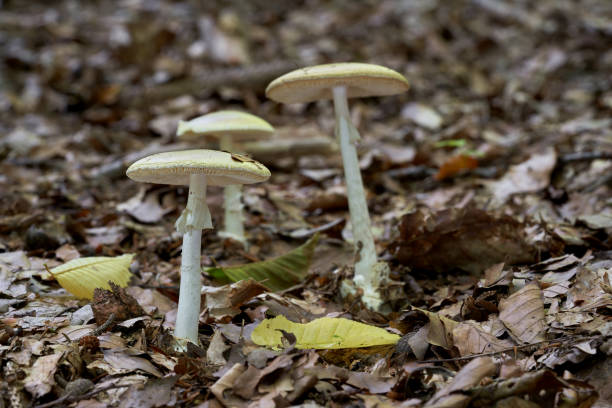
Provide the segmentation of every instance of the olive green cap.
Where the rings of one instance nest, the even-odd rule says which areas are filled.
[[[177,132],[177,136],[186,140],[192,140],[207,135],[219,137],[227,135],[237,139],[249,139],[267,136],[274,134],[274,128],[266,121],[254,115],[244,112],[229,110],[224,110],[211,113],[186,121],[179,121]]]
[[[264,165],[246,156],[215,150],[198,149],[192,150],[165,152],[152,155],[139,160],[132,164],[126,171],[127,176],[135,181],[151,183],[175,185],[189,185],[190,174],[203,174],[207,176],[207,184],[221,186],[233,184],[249,184],[266,181],[272,174]]]
[[[288,73],[276,79],[269,84],[266,90],[266,96],[278,102],[287,103],[302,103],[333,98],[332,89],[338,86],[345,86],[348,98],[392,95],[407,91],[409,87],[408,82],[404,76],[393,70],[379,65],[360,63],[335,63],[302,68]]]

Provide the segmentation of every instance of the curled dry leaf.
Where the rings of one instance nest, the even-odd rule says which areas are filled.
[[[134,256],[133,254],[127,254],[117,257],[94,257],[78,258],[52,269],[50,272],[55,277],[62,287],[77,297],[81,298],[92,299],[96,288],[110,289],[109,281],[113,282],[121,287],[127,286],[131,276],[129,267]]]
[[[206,352],[206,360],[208,364],[212,365],[221,366],[227,363],[226,359],[223,357],[223,353],[231,346],[226,345],[224,341],[223,336],[220,331],[215,331],[212,337],[208,348]]]
[[[424,407],[436,407],[467,406],[470,397],[463,394],[463,391],[480,383],[483,378],[494,375],[496,370],[496,365],[490,357],[481,357],[473,360],[463,367],[455,376],[452,382],[439,390]]]
[[[229,395],[226,391],[234,388],[234,383],[246,369],[244,365],[239,363],[236,363],[218,380],[210,388],[210,390],[221,403],[226,406],[242,406],[244,401],[239,399],[237,397]]]
[[[500,313],[500,319],[509,330],[514,337],[522,342],[527,343],[542,341],[544,340],[544,333],[546,328],[544,304],[542,291],[536,283],[530,283],[517,292],[505,299],[501,300],[499,305]]]
[[[439,346],[449,350],[454,346],[453,336],[453,332],[459,323],[451,319],[437,313],[430,312],[422,309],[413,308],[425,314],[429,320],[429,324],[427,336],[427,342],[433,345]]]
[[[216,288],[214,287],[204,287],[202,292],[206,294],[206,306],[209,310],[211,316],[219,319],[228,316],[233,316],[239,313],[239,307],[252,298],[267,291],[267,288],[257,282],[254,279],[251,278],[228,285]]]

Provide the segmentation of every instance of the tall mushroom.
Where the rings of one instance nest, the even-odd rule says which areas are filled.
[[[234,153],[242,153],[232,141],[243,141],[260,137],[271,136],[274,132],[274,128],[266,121],[254,115],[238,111],[225,110],[215,112],[198,117],[188,121],[180,121],[178,125],[177,136],[186,140],[193,140],[208,136],[218,137],[221,150]],[[226,185],[224,192],[224,204],[225,208],[224,229],[218,234],[223,237],[231,238],[246,245],[246,239],[244,231],[244,218],[243,211],[241,185]]]
[[[135,181],[151,183],[175,185],[189,185],[189,192],[187,205],[175,225],[177,231],[183,235],[183,239],[179,301],[175,332],[175,337],[198,344],[198,322],[200,310],[201,282],[200,254],[201,250],[201,230],[212,228],[211,216],[206,201],[206,185],[226,186],[232,184],[248,184],[266,181],[270,176],[269,170],[260,163],[248,158],[226,152],[200,149],[159,153],[144,158],[132,164],[127,170],[126,175]]]
[[[374,240],[370,227],[370,220],[359,165],[356,144],[360,138],[358,131],[352,123],[349,113],[347,98],[391,95],[405,92],[409,86],[407,81],[401,74],[388,68],[376,65],[359,63],[336,63],[302,68],[288,73],[272,81],[266,89],[266,95],[273,100],[284,103],[302,103],[325,99],[333,99],[335,112],[336,124],[335,132],[340,144],[344,168],[350,215],[357,256],[354,279],[355,285],[363,291],[362,300],[371,309],[378,309],[383,302],[378,289],[381,283],[388,275],[388,266],[383,263],[378,263]]]

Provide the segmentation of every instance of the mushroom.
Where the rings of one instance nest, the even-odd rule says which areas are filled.
[[[376,65],[360,63],[336,63],[302,68],[288,73],[271,82],[266,89],[266,95],[273,100],[284,103],[302,103],[325,99],[333,99],[335,112],[336,124],[335,132],[340,144],[345,176],[351,222],[355,244],[357,259],[355,265],[354,284],[363,291],[362,300],[367,307],[376,310],[384,303],[378,291],[381,282],[387,278],[389,271],[387,264],[377,262],[377,255],[373,237],[370,227],[370,219],[359,166],[356,144],[360,138],[358,131],[352,123],[349,113],[347,98],[391,95],[405,92],[409,86],[407,81],[401,74],[388,68]],[[345,281],[344,290],[350,289]]]
[[[220,150],[237,153],[233,140],[241,141],[260,137],[269,136],[274,133],[274,128],[266,121],[254,115],[238,111],[225,110],[204,115],[188,121],[180,121],[178,125],[177,134],[181,139],[192,140],[208,135],[219,138]],[[241,185],[226,185],[224,192],[225,213],[224,230],[218,234],[225,238],[232,238],[246,246],[246,240],[243,223],[244,219],[243,212]]]
[[[180,290],[175,332],[175,337],[198,344],[198,322],[200,310],[201,282],[200,257],[201,245],[201,229],[212,229],[211,217],[206,201],[206,185],[226,186],[232,184],[248,184],[266,181],[270,176],[269,170],[258,162],[246,157],[220,151],[200,149],[158,153],[136,161],[127,170],[126,175],[135,181],[151,183],[175,185],[189,185],[189,192],[187,205],[175,224],[176,230],[183,235]]]

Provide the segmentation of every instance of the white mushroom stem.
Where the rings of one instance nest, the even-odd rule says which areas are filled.
[[[200,174],[191,174],[190,179],[187,206],[175,224],[177,231],[183,234],[180,288],[178,310],[175,329],[175,337],[185,339],[198,345],[198,327],[200,310],[201,292],[201,230],[207,228],[212,228],[210,216],[206,202],[206,192],[207,184],[206,175]]]
[[[229,185],[224,188],[224,205],[225,209],[224,230],[220,232],[219,236],[230,238],[246,244],[246,239],[244,229],[244,220],[242,198],[242,185]],[[227,135],[223,135],[220,140],[220,149],[228,152],[235,153],[231,138]]]
[[[339,140],[343,162],[348,200],[351,223],[357,258],[355,265],[354,282],[357,287],[363,290],[362,300],[370,309],[377,309],[381,302],[378,287],[381,279],[377,275],[377,268],[375,268],[377,257],[374,239],[371,231],[370,220],[359,164],[355,143],[360,139],[359,134],[351,121],[348,107],[346,90],[344,86],[333,87],[333,94],[336,122],[336,135]]]

